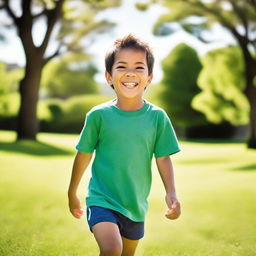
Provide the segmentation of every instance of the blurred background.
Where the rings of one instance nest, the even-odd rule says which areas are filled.
[[[73,220],[67,214],[65,193],[71,171],[75,145],[83,125],[86,113],[94,106],[114,98],[115,94],[104,78],[104,57],[114,40],[131,33],[148,42],[152,48],[155,56],[154,80],[145,93],[145,99],[165,109],[171,119],[183,151],[173,158],[177,171],[177,183],[185,210],[185,216],[177,225],[169,223],[176,235],[170,252],[169,230],[160,235],[162,243],[158,244],[153,236],[158,228],[156,223],[147,226],[154,234],[148,237],[137,255],[227,255],[250,256],[255,255],[256,225],[255,214],[256,150],[256,4],[255,0],[94,0],[0,0],[0,182],[1,202],[4,206],[1,214],[0,255],[85,255],[95,255],[97,249],[91,245],[92,240],[79,223],[76,227],[79,234],[88,240],[77,242],[77,233],[71,231],[62,249],[56,246],[63,237],[63,230],[75,230]],[[156,176],[151,197],[152,207],[149,212],[149,221],[159,217],[164,208],[162,184]],[[160,219],[161,230],[166,228],[166,222]],[[56,214],[60,217],[56,223],[51,217]],[[73,243],[80,245],[74,251]],[[50,225],[54,226],[55,235],[51,230]],[[42,228],[45,235],[39,233]],[[236,214],[236,221],[231,217]],[[199,225],[195,226],[196,217]],[[41,212],[45,214],[42,219]]]
[[[94,105],[114,97],[114,91],[106,84],[104,76],[104,57],[113,40],[132,33],[149,42],[153,49],[156,59],[153,83],[144,96],[149,100],[163,107],[171,117],[178,133],[183,138],[213,138],[238,139],[247,141],[249,147],[255,148],[256,112],[255,74],[256,70],[255,51],[255,5],[246,1],[198,1],[185,3],[181,1],[122,1],[96,1],[47,1],[2,1],[1,18],[1,39],[0,58],[1,62],[0,91],[0,129],[17,130],[17,138],[26,138],[35,139],[38,131],[75,133],[80,131],[86,112]],[[31,11],[22,11],[29,6]]]

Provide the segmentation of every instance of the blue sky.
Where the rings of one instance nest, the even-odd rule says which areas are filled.
[[[146,12],[140,12],[134,7],[134,3],[138,1],[136,0],[123,1],[122,7],[108,9],[100,13],[96,18],[99,20],[104,18],[114,22],[117,24],[115,28],[108,33],[98,36],[97,39],[87,50],[94,55],[94,60],[100,72],[96,77],[96,80],[101,83],[104,83],[104,59],[105,53],[111,45],[115,39],[123,36],[129,33],[132,33],[141,38],[149,42],[149,43],[153,49],[156,61],[154,72],[154,78],[153,82],[158,82],[161,78],[162,74],[160,62],[176,45],[183,42],[188,44],[197,50],[199,55],[202,56],[208,51],[212,49],[222,47],[228,44],[234,44],[234,41],[228,33],[216,25],[209,35],[213,37],[217,42],[209,44],[204,44],[193,37],[182,31],[180,31],[172,35],[164,37],[157,37],[152,35],[152,28],[158,17],[166,11],[163,7],[155,5],[151,6]],[[7,44],[0,44],[0,59],[9,62],[24,65],[24,57],[19,39],[15,36],[15,32],[10,33],[10,39]],[[40,37],[40,33],[38,34],[40,27],[37,31],[37,37],[35,41]]]

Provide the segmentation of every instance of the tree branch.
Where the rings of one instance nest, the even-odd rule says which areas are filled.
[[[201,10],[203,10],[209,14],[215,16],[220,23],[229,30],[238,41],[238,42],[241,46],[247,43],[247,38],[244,36],[240,35],[240,34],[237,30],[234,25],[229,22],[219,11],[213,8],[210,8],[201,2],[198,2],[197,5],[203,9]],[[183,1],[185,0],[180,0]]]
[[[49,57],[45,58],[43,62],[43,66],[47,64],[50,60],[59,55],[60,55],[61,51],[60,51],[63,45],[62,42],[61,42],[55,52],[51,55]]]
[[[206,4],[201,1],[197,1],[197,2],[189,0],[174,0],[174,2],[178,2],[176,3],[182,2],[188,6],[188,7],[192,7],[200,9],[198,10],[200,11],[204,11],[202,12],[207,13],[215,17],[220,21],[222,25],[228,28],[230,28],[234,26],[226,19],[224,17],[221,13],[221,11],[215,9],[206,5]],[[191,15],[195,14],[191,12]]]
[[[42,10],[42,11],[32,16],[33,19],[35,19],[47,14],[47,10],[45,9]]]
[[[31,16],[31,1],[33,0],[22,0],[22,17]]]
[[[241,21],[242,25],[243,24],[245,31],[245,37],[248,38],[248,21],[246,17],[248,16],[243,12],[244,11],[240,8],[239,8],[234,0],[230,0],[230,2],[235,12],[238,16]]]
[[[198,35],[197,38],[204,43],[209,44],[209,43],[213,43],[213,41],[208,40],[204,39],[201,35]]]
[[[13,20],[15,23],[17,22],[18,18],[13,12],[10,7],[9,0],[4,0],[3,2],[3,6],[2,4],[1,9],[6,9],[6,10],[8,14]]]
[[[45,2],[43,2],[43,10],[40,12],[34,15],[33,14],[33,19],[35,19],[42,16],[47,14],[47,7]]]
[[[32,58],[35,47],[33,40],[32,34],[32,30],[33,22],[31,12],[31,1],[33,0],[21,0],[22,15],[18,18],[16,20],[16,28],[17,26],[19,36],[23,45],[24,51],[27,59]]]
[[[60,17],[62,13],[62,8],[64,1],[65,0],[58,0],[60,1],[56,1],[56,3],[55,8],[50,10],[46,10],[47,16],[47,31],[46,31],[44,39],[40,47],[39,48],[42,53],[44,53],[47,47],[52,32],[55,24],[56,24],[56,22]]]
[[[212,8],[208,6],[201,1],[196,2],[189,0],[178,0],[175,2],[182,2],[192,7],[198,8],[209,15],[211,15],[216,18],[221,25],[229,30],[234,37],[237,41],[242,50],[246,60],[252,61],[254,59],[253,58],[248,49],[248,37],[246,37],[242,35],[238,32],[236,28],[233,24],[229,22],[229,20],[225,18],[220,10]],[[252,1],[255,2],[255,0]]]

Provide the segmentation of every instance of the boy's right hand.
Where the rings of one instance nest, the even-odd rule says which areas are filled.
[[[84,209],[81,206],[81,202],[79,198],[75,195],[71,195],[71,197],[69,194],[69,208],[71,213],[74,217],[79,219],[83,217],[84,213]]]

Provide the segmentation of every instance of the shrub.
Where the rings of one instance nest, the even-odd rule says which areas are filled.
[[[20,103],[20,97],[19,93],[8,93],[0,96],[0,116],[15,116],[17,115]]]
[[[48,100],[47,104],[50,114],[50,118],[41,120],[40,125],[40,131],[51,132],[76,133],[81,131],[85,118],[86,113],[94,106],[107,101],[111,99],[110,97],[102,95],[98,95],[94,94],[96,95],[74,96],[66,100]]]

